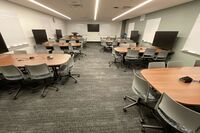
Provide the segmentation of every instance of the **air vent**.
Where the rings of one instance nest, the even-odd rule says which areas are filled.
[[[123,6],[122,9],[127,9],[132,8],[132,6]]]
[[[71,4],[72,7],[83,7],[83,5],[82,4],[78,4],[74,3],[76,4]]]

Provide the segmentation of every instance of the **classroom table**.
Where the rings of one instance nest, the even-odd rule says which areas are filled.
[[[53,48],[54,45],[57,45],[61,47],[61,48],[65,48],[69,46],[70,45],[74,47],[80,47],[81,45],[81,43],[72,43],[58,42],[46,42],[42,44],[47,48]]]
[[[1,54],[0,57],[0,66],[14,65],[15,66],[21,68],[25,67],[27,65],[36,65],[45,63],[54,70],[54,73],[55,79],[58,75],[56,67],[58,67],[68,62],[71,57],[71,55],[69,54]]]
[[[178,102],[185,104],[192,105],[200,105],[200,82],[197,82],[185,83],[179,80],[179,78],[186,76],[189,76],[195,80],[200,80],[200,67],[179,67],[175,68],[159,68],[145,69],[141,71],[141,73],[146,80],[150,83],[150,85],[154,87],[158,92],[163,93],[165,92],[168,95],[173,99]]]

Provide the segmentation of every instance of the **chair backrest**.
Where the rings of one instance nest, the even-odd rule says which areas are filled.
[[[155,107],[155,109],[158,113],[163,119],[165,121],[173,127],[180,131],[180,132],[195,133],[200,132],[200,113],[194,111],[176,102],[166,94],[164,92],[163,94],[158,101]]]
[[[27,51],[25,50],[16,50],[15,49],[14,54],[27,54]]]
[[[148,67],[149,68],[165,68],[165,62],[149,62]]]
[[[168,68],[175,67],[182,67],[183,66],[183,62],[179,61],[168,61],[167,66]]]
[[[169,52],[170,51],[162,50],[157,54],[156,59],[157,60],[166,60]]]
[[[196,67],[200,67],[200,60],[196,60],[194,66]]]
[[[51,52],[53,53],[51,54],[64,54],[64,51],[62,50],[55,50]]]
[[[132,90],[134,91],[136,95],[142,99],[144,99],[146,101],[148,100],[149,92],[149,86],[147,81],[141,77],[136,73],[138,72],[134,71],[134,77],[132,86]]]
[[[33,79],[45,79],[51,77],[52,77],[52,75],[50,71],[48,66],[46,65],[48,64],[41,64],[37,65],[26,65],[25,67],[28,73],[30,78]]]
[[[74,50],[73,46],[70,45],[68,46],[69,52],[73,52]]]
[[[67,71],[72,69],[74,65],[74,55],[72,55],[68,62],[60,66],[60,67],[59,71],[63,71],[67,70]],[[67,68],[67,69],[66,70],[66,68]]]
[[[35,45],[35,49],[36,53],[43,54],[48,54],[48,52],[45,46],[43,45]]]
[[[76,43],[76,40],[70,40],[69,43]]]
[[[59,42],[62,43],[66,43],[66,40],[64,39],[59,39]]]
[[[61,50],[60,46],[56,45],[53,46],[54,51],[61,51]]]
[[[144,52],[143,56],[149,56],[154,57],[155,55],[156,49],[154,48],[146,48]]]
[[[18,68],[13,65],[9,65],[7,66],[2,66],[1,65],[0,70],[6,80],[12,80],[10,81],[20,80],[24,79],[24,77],[22,73]]]
[[[128,49],[128,51],[126,55],[128,57],[134,58],[138,58],[139,56],[139,50]]]
[[[129,47],[136,47],[136,43],[129,43]]]
[[[112,46],[115,47],[118,45],[117,39],[116,41],[115,39],[112,43]]]
[[[127,47],[128,49],[129,45],[130,44],[125,43],[120,43],[120,47]]]

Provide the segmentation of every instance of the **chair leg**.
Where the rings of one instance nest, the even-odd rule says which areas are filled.
[[[21,89],[21,86],[20,86],[15,94],[13,98],[13,100],[16,100],[19,93]]]
[[[42,92],[41,97],[46,97],[45,91],[47,87],[48,86],[44,86]]]
[[[123,98],[124,100],[128,99],[134,102],[130,104],[124,107],[123,106],[123,111],[126,112],[127,110],[127,108],[129,108],[138,104],[139,100],[138,98],[137,100],[128,96],[126,96]]]
[[[68,76],[71,77],[73,80],[74,78],[75,83],[77,83],[77,79],[75,78],[71,75]]]

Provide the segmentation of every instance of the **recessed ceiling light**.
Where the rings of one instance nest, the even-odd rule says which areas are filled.
[[[96,0],[95,5],[94,20],[96,20],[97,16],[98,8],[99,4],[99,0]]]
[[[115,17],[111,20],[113,21],[131,12],[147,4],[152,1],[154,0],[148,0],[136,6],[125,12],[121,14],[116,17]]]
[[[55,10],[40,3],[34,0],[28,0],[31,2],[35,4],[48,10],[57,14],[70,20],[71,20],[71,18]]]

